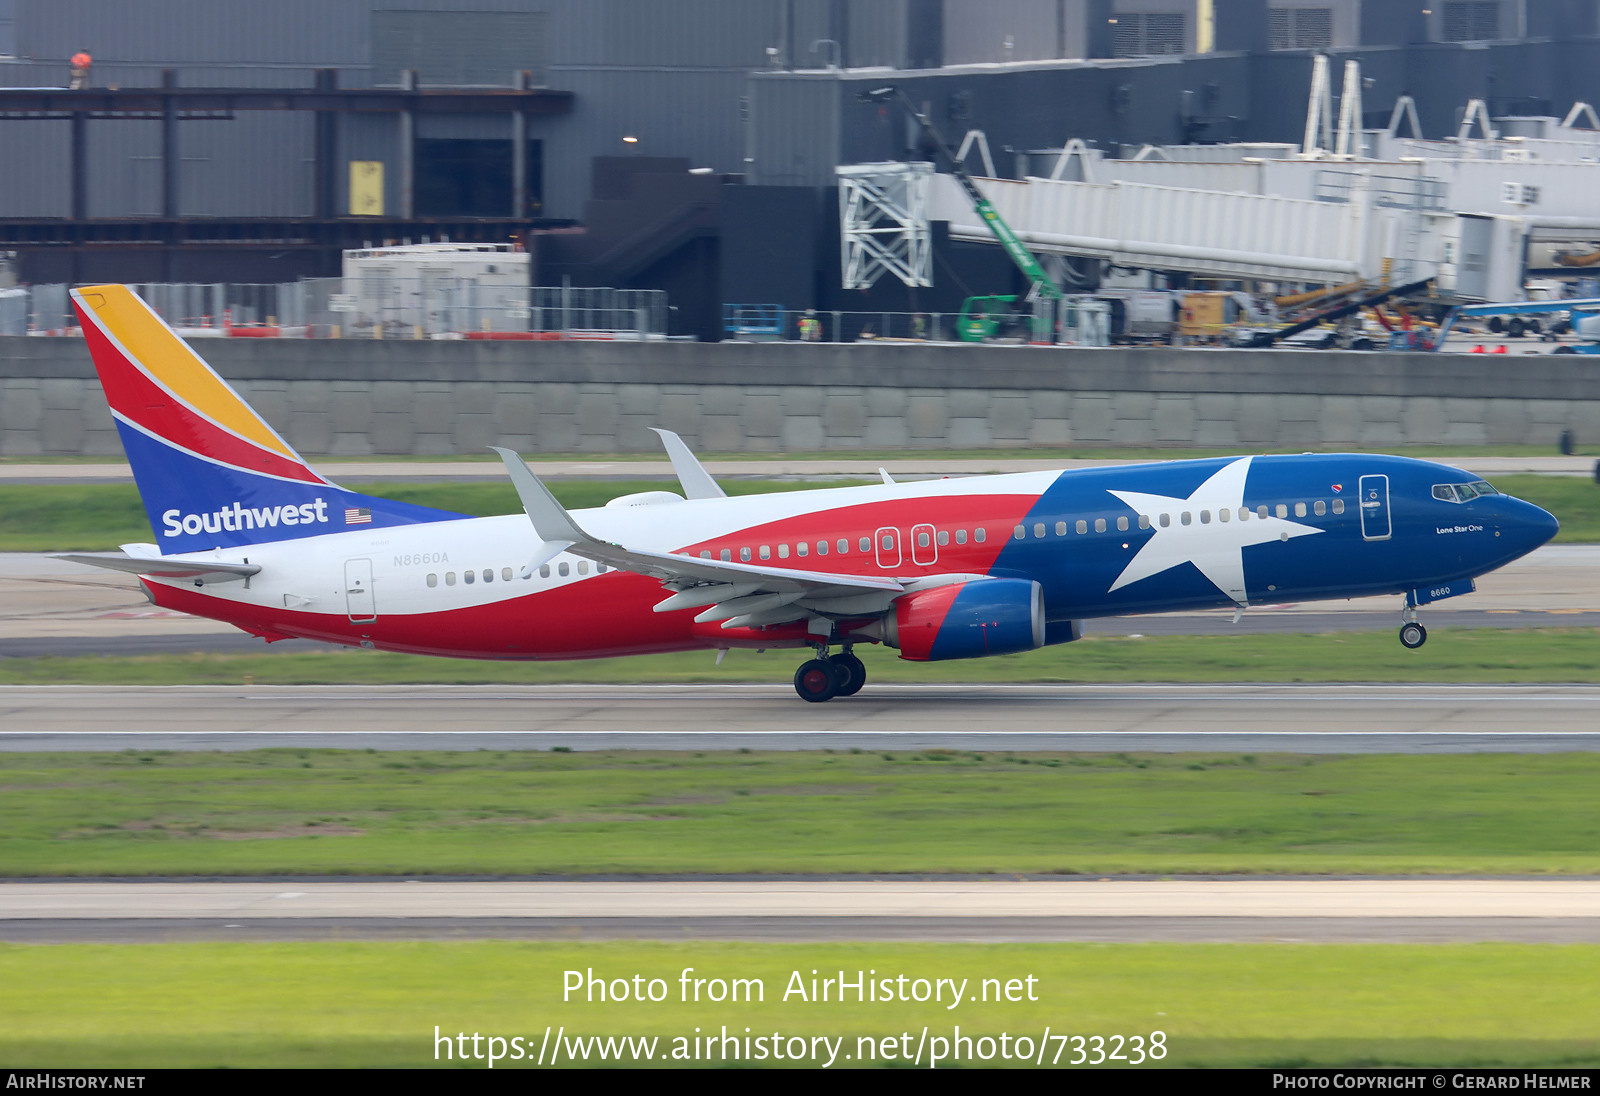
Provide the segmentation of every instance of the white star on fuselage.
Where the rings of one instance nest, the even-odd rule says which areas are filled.
[[[1254,510],[1241,520],[1244,490],[1252,458],[1246,456],[1224,466],[1193,491],[1187,499],[1125,491],[1109,492],[1140,514],[1150,516],[1154,533],[1111,585],[1110,592],[1189,562],[1238,605],[1248,604],[1243,565],[1243,551],[1245,547],[1324,531],[1315,527],[1275,517],[1260,518]],[[1161,528],[1159,514],[1172,514],[1171,526]],[[1193,524],[1183,526],[1179,517],[1184,511],[1193,515]],[[1209,511],[1210,523],[1201,523],[1200,511]],[[1218,519],[1222,511],[1228,512],[1229,521]]]

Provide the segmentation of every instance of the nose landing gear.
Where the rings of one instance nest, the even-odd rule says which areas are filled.
[[[1427,637],[1427,630],[1416,618],[1415,608],[1408,606],[1402,612],[1403,623],[1399,630],[1399,639],[1403,646],[1409,649],[1417,649],[1425,644]]]
[[[866,682],[865,664],[847,648],[838,655],[828,657],[825,646],[818,645],[817,652],[819,657],[806,661],[795,671],[794,684],[797,694],[806,701],[816,703],[826,701],[838,696],[851,696],[858,692]]]

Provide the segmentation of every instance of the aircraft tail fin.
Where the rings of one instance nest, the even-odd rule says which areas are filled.
[[[349,492],[320,475],[137,295],[121,284],[74,289],[71,297],[162,554],[173,554],[315,536],[361,526],[381,527],[454,519],[461,515]]]

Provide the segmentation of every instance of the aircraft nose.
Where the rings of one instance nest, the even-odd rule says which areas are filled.
[[[1519,499],[1506,498],[1507,506],[1502,514],[1503,532],[1520,555],[1530,552],[1551,540],[1559,530],[1559,522],[1552,514],[1537,506]]]

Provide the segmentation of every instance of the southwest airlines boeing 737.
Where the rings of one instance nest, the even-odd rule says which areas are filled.
[[[482,659],[576,659],[699,649],[790,648],[815,652],[795,673],[795,689],[808,702],[855,694],[866,677],[855,647],[882,643],[912,661],[934,661],[1021,652],[1078,638],[1085,618],[1385,594],[1402,595],[1400,640],[1413,649],[1427,639],[1416,607],[1475,589],[1473,580],[1541,546],[1558,531],[1553,516],[1458,469],[1417,459],[1359,454],[1246,456],[1067,471],[1031,472],[727,498],[674,433],[660,431],[685,492],[632,494],[595,509],[567,512],[514,452],[499,450],[526,513],[481,519],[358,494],[320,476],[137,296],[121,285],[75,290],[75,307],[155,534],[155,544],[123,544],[121,553],[64,557],[135,574],[158,606],[231,623],[268,641],[299,637],[363,648]]]

